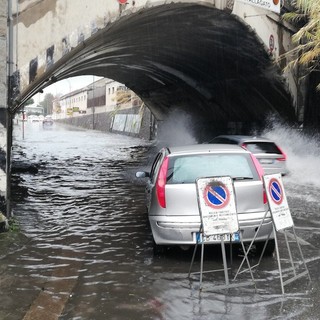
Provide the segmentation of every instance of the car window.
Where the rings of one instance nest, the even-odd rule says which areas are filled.
[[[225,176],[230,176],[233,178],[239,178],[258,179],[257,174],[250,155],[246,154],[211,154],[207,155],[195,155],[174,157],[170,157],[167,179],[167,184],[194,183],[196,179],[202,177]]]
[[[250,143],[245,143],[245,145],[248,150],[249,151],[253,153],[266,153],[281,154],[281,152],[276,145],[272,142],[248,142]]]
[[[157,174],[158,171],[160,166],[161,161],[163,157],[163,153],[161,152],[159,152],[156,157],[152,165],[150,173],[150,179],[152,183],[155,181]]]
[[[218,137],[213,139],[212,139],[210,143],[225,144],[238,144],[237,141],[232,140],[227,138],[222,137]]]

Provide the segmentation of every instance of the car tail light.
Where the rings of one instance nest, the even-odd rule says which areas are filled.
[[[255,156],[252,153],[250,154],[255,166],[261,181],[262,181],[264,173],[264,170],[259,162]],[[263,189],[263,201],[265,205],[268,201],[267,200],[267,196],[264,186]]]
[[[264,187],[263,189],[263,200],[264,204],[268,204],[266,203],[268,202],[267,195]]]
[[[247,145],[244,143],[242,143],[241,146],[243,149],[247,150]]]
[[[250,154],[253,161],[258,174],[260,178],[261,181],[264,174],[264,170],[263,168],[255,156],[252,153]]]
[[[281,153],[282,157],[277,159],[279,161],[286,161],[287,157],[285,153],[284,153],[280,147],[278,147],[278,148]]]
[[[168,157],[165,157],[160,169],[157,180],[156,185],[156,192],[159,205],[163,208],[166,208],[165,191],[165,189],[167,174],[169,160]]]

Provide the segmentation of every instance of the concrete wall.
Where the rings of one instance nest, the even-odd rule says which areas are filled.
[[[19,6],[13,8],[15,18],[14,43],[18,40],[18,50],[14,50],[15,55],[13,60],[17,62],[20,79],[20,91],[22,92],[35,80],[66,54],[80,44],[83,40],[87,39],[98,30],[113,22],[123,15],[127,15],[144,7],[148,7],[167,3],[167,0],[129,0],[125,5],[120,5],[118,0],[77,0],[73,1],[59,0],[29,0],[27,1],[19,1]],[[227,0],[202,0],[201,3],[213,5],[217,2],[218,7],[223,7]],[[183,0],[171,0],[170,2],[198,2],[200,1]]]
[[[278,59],[288,51],[293,49],[291,38],[294,32],[295,32],[290,25],[284,22],[279,14],[254,6],[235,1],[233,9],[233,14],[237,15],[245,24],[249,25],[252,29],[259,37],[269,55],[282,70],[285,66],[285,58],[282,62]],[[292,99],[292,104],[295,108],[296,113],[298,120],[303,121],[304,89],[299,80],[299,69],[295,68],[294,70],[286,70],[284,73],[284,77],[288,91],[290,92]]]
[[[119,110],[117,113],[111,112],[103,112],[87,115],[85,115],[56,120],[56,122],[75,126],[87,129],[92,129],[106,132],[110,132],[132,136],[141,138],[147,140],[153,139],[155,134],[155,122],[149,109],[145,107],[134,107],[130,109]]]
[[[6,181],[6,159],[7,139],[6,128],[7,94],[7,65],[6,63],[8,58],[7,55],[7,0],[0,0],[0,58],[1,56],[0,65],[0,211],[5,212]]]
[[[7,55],[6,51],[7,31],[7,1],[5,0],[0,0],[0,54],[1,58],[0,63],[0,93],[1,91],[0,98],[0,108],[6,108],[7,89],[7,85],[6,60]],[[3,119],[1,119],[1,123],[3,124]]]
[[[227,9],[253,28],[259,36],[266,49],[275,59],[290,47],[290,39],[291,35],[287,27],[283,27],[280,16],[276,13],[234,0],[204,0],[200,1],[190,0],[144,0],[129,0],[122,6],[118,0],[78,0],[74,1],[58,0],[26,0],[16,2],[20,4],[13,8],[15,15],[14,43],[18,43],[18,50],[14,50],[14,60],[17,66],[17,75],[20,93],[28,91],[28,87],[33,83],[68,53],[99,30],[111,24],[122,16],[129,15],[141,9],[159,5],[177,2],[195,3],[213,6],[222,10]],[[303,102],[297,78],[293,73],[286,74],[288,88],[292,95],[297,114],[301,113]],[[272,49],[270,44],[272,38]]]

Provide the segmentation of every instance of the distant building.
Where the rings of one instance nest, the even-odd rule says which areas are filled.
[[[68,93],[53,101],[53,119],[62,119],[70,117],[76,116],[87,113],[88,87],[87,87]]]
[[[106,83],[108,80],[104,78],[101,79],[96,81],[89,85],[88,86],[88,97],[87,106],[89,113],[95,113],[106,112]]]
[[[154,136],[155,120],[140,98],[131,90],[124,85],[110,79],[102,78],[81,89],[68,93],[53,101],[53,120],[61,120],[61,122],[89,129],[114,132],[129,135],[145,137],[148,139]]]
[[[127,109],[141,105],[142,102],[137,95],[124,85],[110,79],[102,78],[81,89],[70,92],[53,101],[53,119],[62,119],[106,112],[114,112],[120,110]]]

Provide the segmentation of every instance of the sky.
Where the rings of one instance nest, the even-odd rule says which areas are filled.
[[[91,76],[82,76],[69,78],[55,83],[49,86],[44,89],[42,94],[38,93],[33,98],[36,104],[39,104],[44,98],[47,93],[51,93],[54,96],[61,94],[63,95],[78,89],[80,89],[90,84],[95,81],[96,81],[101,78],[99,77],[89,75]]]

